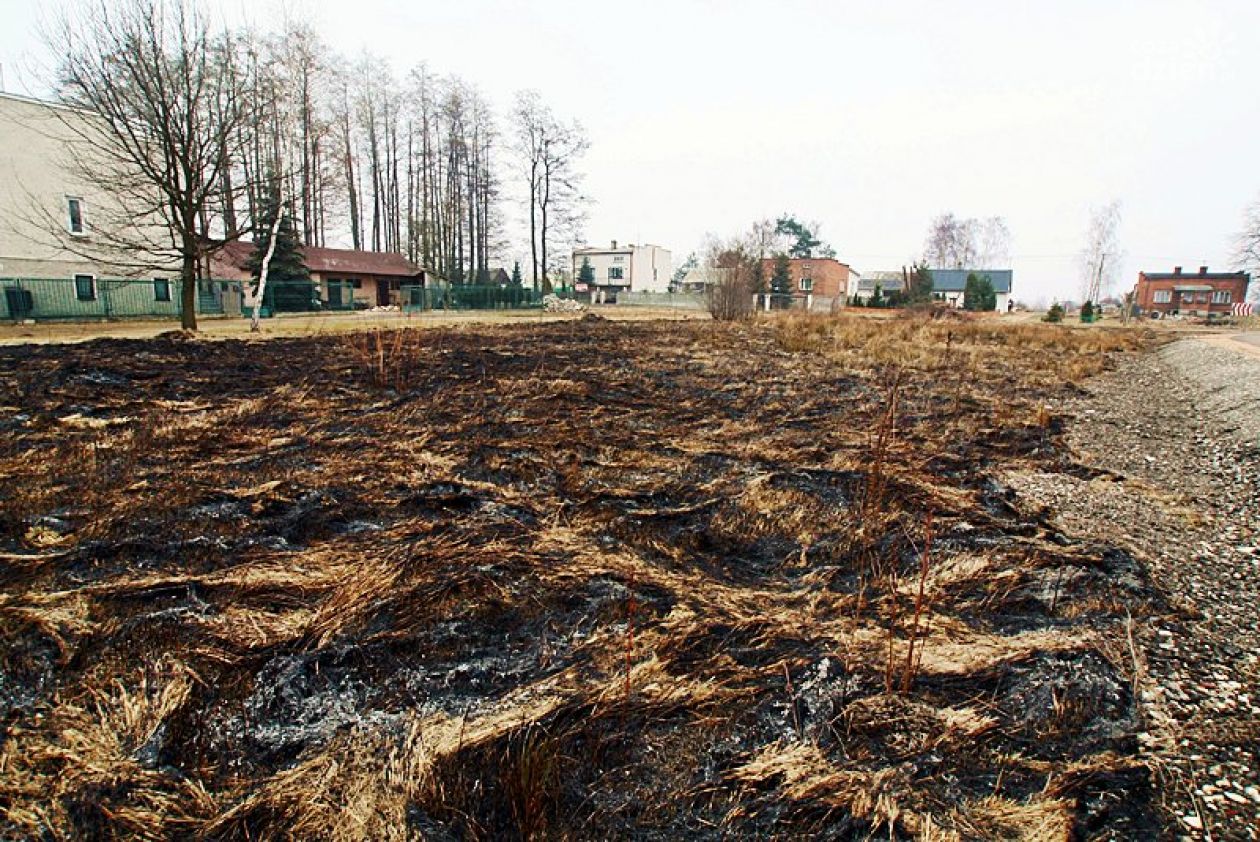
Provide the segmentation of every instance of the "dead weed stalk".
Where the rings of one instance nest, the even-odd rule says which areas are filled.
[[[411,373],[419,364],[425,346],[419,330],[406,329],[402,330],[380,330],[346,335],[340,342],[348,355],[377,388],[402,391]]]

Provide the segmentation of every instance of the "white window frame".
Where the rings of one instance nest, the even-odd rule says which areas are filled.
[[[803,277],[799,279],[799,290],[803,292],[808,292],[812,293],[813,289],[813,281],[812,277]]]
[[[1171,290],[1163,289],[1158,289],[1153,291],[1152,303],[1163,304],[1171,303],[1172,295]]]
[[[66,220],[67,232],[73,236],[79,237],[87,235],[86,209],[84,201],[81,196],[66,195],[66,211],[67,215]],[[74,223],[74,215],[72,211],[72,203],[77,203],[78,209],[78,219],[79,225],[78,230],[75,230]]]
[[[1229,290],[1214,290],[1212,293],[1211,303],[1216,304],[1232,304],[1232,292]]]
[[[619,266],[608,268],[608,280],[624,280],[624,268]]]
[[[96,275],[82,273],[74,275],[75,296],[77,301],[85,302],[98,300],[99,295]],[[84,297],[80,295],[79,282],[80,278],[87,278],[90,282],[90,289],[91,293],[90,297]]]

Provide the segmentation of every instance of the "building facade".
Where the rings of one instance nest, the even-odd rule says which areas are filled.
[[[1135,302],[1142,313],[1156,316],[1185,315],[1209,317],[1226,316],[1232,314],[1233,304],[1245,303],[1251,276],[1244,272],[1210,273],[1207,266],[1200,266],[1198,273],[1185,273],[1179,265],[1170,273],[1154,273],[1140,272],[1135,290]]]
[[[855,283],[858,275],[850,266],[833,258],[790,258],[788,262],[793,298],[811,309],[828,309],[838,300],[841,307],[848,296],[851,283]],[[762,262],[763,276],[768,289],[775,270],[776,258],[765,258]]]
[[[610,248],[585,247],[572,250],[571,278],[579,278],[583,263],[589,261],[594,273],[592,289],[578,291],[590,293],[594,302],[614,302],[618,292],[654,293],[668,293],[673,270],[670,251],[652,244],[618,246],[617,241],[612,241]]]
[[[84,170],[100,170],[118,165],[102,157],[101,144],[91,144],[92,118],[71,108],[11,94],[0,93],[0,278],[43,279],[177,277],[179,267],[168,230],[155,220],[147,223],[115,195],[100,190]],[[132,248],[124,253],[120,247],[124,240],[131,245],[143,243],[149,248]],[[90,282],[78,281],[85,291]]]

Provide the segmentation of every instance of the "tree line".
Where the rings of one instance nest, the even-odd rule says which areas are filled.
[[[345,240],[355,249],[400,252],[452,283],[486,282],[493,261],[508,248],[512,199],[524,207],[532,258],[530,280],[538,288],[565,262],[559,246],[578,237],[584,200],[578,163],[589,144],[579,123],[558,117],[535,91],[518,92],[510,112],[501,115],[475,84],[420,64],[399,77],[385,59],[367,52],[352,60],[338,54],[307,24],[291,21],[275,32],[215,26],[204,8],[186,0],[103,0],[66,14],[49,30],[48,44],[61,56],[56,82],[61,102],[97,119],[71,125],[95,153],[78,158],[80,173],[124,205],[110,236],[135,264],[150,256],[155,266],[180,262],[186,326],[195,326],[192,286],[208,274],[209,257],[222,243],[269,230],[268,211],[290,214],[301,243],[315,247]],[[168,243],[140,234],[134,220],[149,220],[170,231]],[[114,159],[115,167],[98,167],[101,154]]]

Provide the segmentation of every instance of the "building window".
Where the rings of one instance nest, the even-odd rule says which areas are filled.
[[[608,270],[608,280],[622,280],[624,277],[624,271],[623,267],[610,267]]]
[[[362,280],[357,278],[348,279],[348,282],[353,289],[362,289]]]
[[[613,258],[613,262],[624,262],[624,255],[615,255]]]
[[[1153,303],[1171,303],[1171,291],[1166,289],[1161,290],[1155,290],[1153,296]]]
[[[80,235],[85,233],[84,214],[83,200],[78,197],[67,196],[67,208],[68,216],[67,220],[68,230],[71,234]]]
[[[79,301],[91,301],[96,300],[96,282],[94,276],[88,275],[76,275],[74,278],[76,297]]]
[[[813,279],[808,277],[802,277],[799,282],[799,290],[805,292],[812,292],[813,288]]]
[[[171,288],[169,279],[157,278],[153,280],[155,301],[160,302],[171,302]]]
[[[1217,290],[1212,293],[1212,304],[1230,304],[1232,301],[1232,295],[1230,290]]]

